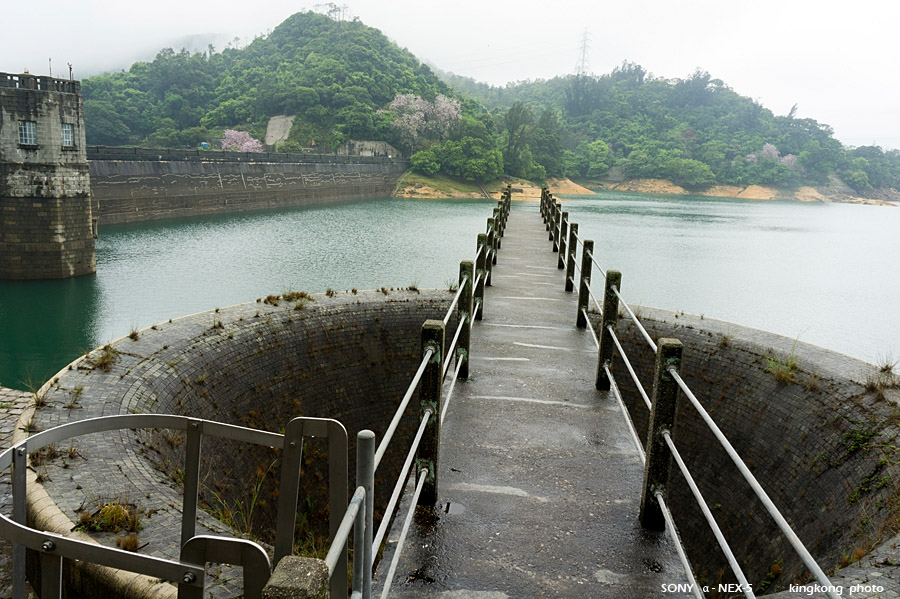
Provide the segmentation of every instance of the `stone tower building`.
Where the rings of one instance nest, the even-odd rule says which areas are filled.
[[[43,279],[71,277],[96,272],[94,248],[95,226],[92,217],[90,183],[86,151],[83,107],[79,82],[34,76],[0,73],[0,279]]]

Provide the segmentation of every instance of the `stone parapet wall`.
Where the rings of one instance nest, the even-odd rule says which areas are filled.
[[[891,536],[900,515],[900,468],[895,448],[900,430],[900,412],[894,378],[861,361],[794,340],[710,319],[652,309],[640,309],[640,318],[653,338],[674,337],[684,342],[683,378],[726,435],[821,566],[827,571],[861,557],[881,539]],[[683,397],[679,399],[673,438],[757,593],[783,588],[803,575],[805,567],[693,407]],[[675,468],[669,502],[688,553],[700,578],[710,583],[734,580],[726,561],[680,473]],[[619,321],[619,337],[649,395],[652,386],[654,355],[628,317]],[[648,412],[618,356],[613,369],[641,439],[646,439]],[[779,382],[768,369],[770,356],[785,362],[792,354],[797,363],[792,382]],[[888,381],[882,394],[873,383]]]
[[[281,208],[387,196],[391,193],[396,181],[408,165],[407,161],[376,158],[338,156],[159,150],[132,148],[97,148],[89,151],[92,190],[100,225]]]

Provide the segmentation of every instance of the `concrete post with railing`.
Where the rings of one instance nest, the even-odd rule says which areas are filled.
[[[602,319],[601,317],[600,345],[598,351],[598,365],[596,381],[596,389],[601,390],[608,390],[610,386],[610,381],[604,369],[605,365],[611,364],[615,347],[609,327],[615,330],[618,318],[618,297],[613,290],[613,286],[618,289],[621,284],[621,275],[619,271],[609,270],[606,274]]]
[[[497,250],[501,248],[502,226],[502,221],[500,209],[499,207],[495,207],[492,212],[494,222],[495,232],[494,240],[496,245]]]
[[[459,336],[457,350],[457,360],[463,360],[459,368],[458,378],[468,379],[472,315],[474,306],[473,297],[473,287],[475,266],[472,261],[461,261],[459,275],[459,285],[463,288],[457,306],[457,311],[459,322],[464,322]]]
[[[487,218],[487,249],[485,257],[486,273],[485,285],[491,286],[492,269],[492,265],[495,264],[495,237],[494,218]]]
[[[590,299],[590,286],[592,270],[592,257],[594,242],[591,240],[584,240],[581,267],[581,271],[578,301],[578,309],[576,319],[576,326],[579,328],[585,328],[588,322],[587,317],[584,315],[588,308]]]
[[[569,237],[567,247],[566,272],[565,291],[570,292],[574,290],[575,261],[577,246],[577,241],[578,223],[572,223],[569,227]]]
[[[416,471],[429,470],[417,505],[434,507],[437,503],[438,491],[439,443],[440,435],[440,416],[442,408],[442,399],[441,395],[443,354],[445,332],[443,320],[426,320],[421,329],[421,348],[423,356],[428,349],[432,349],[433,353],[422,375],[419,390],[419,419],[424,418],[426,410],[431,412],[418,450],[416,460]]]
[[[565,259],[567,255],[566,247],[568,230],[568,212],[563,212],[562,215],[558,244],[558,258],[557,269],[565,269]]]
[[[487,272],[486,257],[488,251],[487,244],[487,235],[483,233],[477,235],[477,255],[475,265],[475,274],[477,278],[480,275],[477,285],[474,286],[473,295],[474,309],[477,309],[475,320],[481,320],[482,318],[484,295],[484,287],[486,283]]]
[[[497,218],[494,218],[493,221],[494,233],[491,239],[492,244],[491,261],[492,265],[496,265],[498,257],[498,252],[500,245],[500,235],[499,237]]]
[[[553,251],[557,251],[556,243],[556,239],[561,217],[561,207],[559,201],[551,197],[551,220],[549,224],[549,240],[554,242]]]
[[[555,204],[556,208],[555,219],[552,232],[551,230],[551,238],[553,241],[552,251],[557,252],[559,251],[559,245],[561,238],[561,230],[565,213],[562,210],[561,203],[557,202]]]
[[[662,531],[665,527],[665,519],[654,493],[661,492],[663,499],[667,501],[671,458],[671,453],[662,435],[664,431],[672,431],[675,417],[678,385],[668,370],[673,367],[678,373],[681,369],[683,346],[679,339],[661,338],[658,342],[651,400],[652,404],[646,444],[646,458],[639,519],[644,528]]]

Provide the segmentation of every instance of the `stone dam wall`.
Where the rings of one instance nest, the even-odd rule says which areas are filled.
[[[33,426],[41,430],[74,420],[104,415],[138,413],[175,413],[277,432],[294,416],[334,417],[345,425],[350,442],[349,487],[354,488],[356,432],[369,427],[380,440],[420,362],[420,328],[426,319],[442,318],[453,295],[447,291],[392,291],[382,292],[349,292],[298,300],[270,299],[202,313],[159,324],[112,343],[113,358],[107,372],[100,365],[104,349],[97,349],[45,384],[42,407],[34,414]],[[59,455],[38,466],[44,486],[29,481],[31,525],[54,527],[67,536],[82,512],[96,510],[98,503],[117,499],[135,504],[143,516],[139,542],[152,554],[178,559],[184,436],[174,431],[145,432],[128,430],[83,437],[59,445]],[[211,516],[230,523],[238,530],[271,542],[277,505],[280,451],[204,437],[201,470],[201,500],[205,510],[197,534],[234,534]],[[327,537],[327,442],[310,438],[305,446],[299,512],[298,544],[322,547]],[[147,578],[131,574],[118,581],[79,566],[67,574],[69,596],[117,596],[126,586],[130,596],[173,596],[173,586],[147,583]],[[376,521],[386,503],[418,423],[415,396],[376,475]],[[101,543],[114,544],[116,534],[94,534]],[[235,575],[227,570],[217,575],[225,579]]]
[[[394,158],[304,154],[219,152],[196,150],[177,150],[91,146],[87,152],[95,214],[100,225],[302,206],[390,195],[398,178],[408,166],[408,160]]]
[[[683,377],[826,573],[864,556],[882,540],[900,532],[900,410],[896,386],[900,378],[855,359],[787,338],[719,321],[679,313],[643,308],[638,314],[652,338],[675,337],[684,343]],[[757,595],[772,591],[804,578],[806,568],[688,400],[680,394],[673,438]],[[726,561],[681,474],[673,464],[669,504],[700,583],[735,582]],[[649,395],[652,385],[655,356],[628,317],[619,320],[618,336]],[[618,356],[613,370],[641,440],[645,439],[650,414]],[[767,370],[769,356],[786,360],[792,353],[797,363],[792,382],[780,382]]]

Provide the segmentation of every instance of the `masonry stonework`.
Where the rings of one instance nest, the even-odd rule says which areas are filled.
[[[449,291],[388,291],[350,292],[291,299],[277,297],[201,313],[155,325],[82,357],[45,384],[40,393],[44,405],[34,413],[32,428],[47,428],[90,417],[136,413],[176,413],[280,433],[291,418],[301,416],[336,418],[346,426],[350,443],[349,486],[352,491],[356,432],[369,428],[381,439],[421,359],[420,332],[424,320],[442,317],[453,296]],[[92,509],[97,499],[119,498],[135,503],[144,515],[139,538],[155,556],[178,559],[180,540],[180,476],[184,471],[184,435],[176,431],[140,431],[122,430],[65,441],[77,457],[61,457],[39,467],[46,480],[33,488],[48,493],[66,523],[58,532],[68,533],[84,509]],[[199,534],[234,534],[222,521],[236,527],[237,532],[271,541],[277,505],[280,451],[209,437],[203,438]],[[299,512],[302,516],[298,541],[321,545],[327,535],[327,442],[310,438],[304,443]],[[376,526],[391,490],[386,481],[396,480],[418,423],[414,413],[404,417],[376,475]],[[119,596],[121,585],[107,585],[101,576],[83,569],[66,575],[68,597]],[[231,589],[234,571],[226,570],[212,575],[222,581],[216,588]],[[30,523],[43,526],[44,518],[29,497]],[[158,596],[175,597],[174,586],[157,584]],[[113,533],[94,535],[100,543],[114,545]],[[112,357],[106,371],[98,365],[105,351]],[[448,325],[456,327],[455,314]]]
[[[87,149],[95,211],[101,225],[295,207],[390,196],[398,178],[408,166],[408,161],[384,157],[270,153],[252,153],[93,146]]]
[[[788,338],[712,319],[642,307],[639,316],[653,338],[675,337],[685,344],[681,374],[823,569],[841,568],[857,552],[863,553],[896,531],[898,508],[895,497],[900,473],[895,446],[900,426],[896,377],[852,358]],[[763,594],[806,579],[805,567],[688,400],[679,395],[672,437],[755,591]],[[673,465],[670,475],[669,504],[697,576],[707,583],[734,582],[729,567],[680,472]],[[654,355],[635,326],[627,318],[619,320],[617,334],[646,389],[653,382]],[[618,355],[613,370],[640,438],[646,440],[649,414]],[[787,380],[778,381],[769,369],[769,359],[786,363],[790,355],[797,363]]]
[[[85,142],[83,111],[79,82],[41,77],[0,73],[0,278],[17,279],[66,278],[95,272],[94,237],[90,192],[90,181]]]

